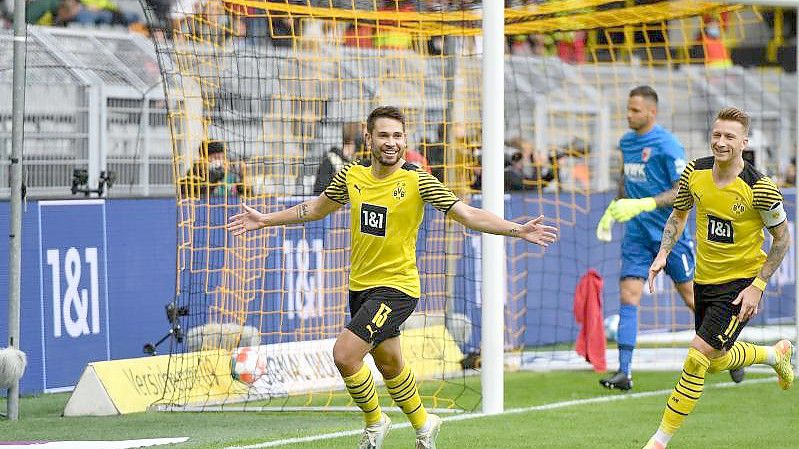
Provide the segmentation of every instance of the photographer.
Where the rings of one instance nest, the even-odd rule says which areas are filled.
[[[199,148],[199,159],[193,163],[181,183],[182,190],[185,195],[195,197],[208,195],[212,196],[247,195],[249,191],[244,184],[244,175],[245,167],[242,161],[229,161],[227,155],[227,149],[224,143],[219,141],[204,141]]]

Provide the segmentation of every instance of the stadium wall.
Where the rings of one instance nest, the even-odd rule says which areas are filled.
[[[174,199],[116,200],[29,201],[23,217],[22,310],[21,347],[28,354],[29,365],[21,385],[23,393],[71,389],[88,361],[141,357],[143,344],[159,339],[169,330],[163,307],[175,297],[176,205]],[[522,193],[506,195],[506,215],[521,220],[530,209],[529,200],[535,200],[547,217],[560,217],[561,241],[546,250],[546,255],[518,241],[508,241],[509,298],[521,298],[521,304],[508,306],[527,311],[519,321],[508,320],[508,335],[519,334],[523,340],[508,344],[535,346],[574,341],[577,331],[572,314],[572,301],[577,280],[590,268],[596,268],[605,279],[605,315],[618,310],[618,280],[621,226],[615,228],[614,242],[605,245],[596,241],[593,229],[610,195],[575,196],[576,206],[566,208],[560,203]],[[756,323],[784,322],[794,315],[793,286],[795,270],[792,253],[772,280],[771,295]],[[479,235],[469,233],[458,261],[459,280],[455,285],[456,298],[479,296]],[[326,242],[343,240],[326,238],[325,221],[301,230],[296,229],[268,237],[292,240],[294,250],[301,239],[307,240],[304,247],[313,253],[314,239]],[[641,323],[671,322],[673,295],[644,296],[644,304],[663,301],[663,307],[644,310]],[[313,307],[295,304],[296,309],[282,314],[283,326],[300,326],[302,319],[333,319],[313,316]],[[476,328],[468,345],[474,348],[479,338],[479,298],[475,310],[466,310],[456,302],[456,311],[466,314]],[[9,203],[0,203],[0,228],[8,229]],[[0,262],[0,291],[7,292],[7,264]],[[795,191],[786,191],[787,212],[792,217]],[[303,271],[312,275],[319,264],[315,255],[309,255],[310,270]],[[8,259],[8,242],[0,242],[0,260]],[[214,226],[202,226],[198,232],[225,232]],[[440,219],[439,212],[428,211],[424,220]],[[690,326],[690,315],[684,314],[677,325]],[[7,333],[7,320],[0,320],[0,336]],[[0,311],[7,309],[7,297],[0,298]],[[224,214],[199,214],[195,216],[219,216],[215,220],[224,220]],[[422,234],[418,249],[421,254],[426,249]],[[203,240],[224,242],[223,236]],[[661,290],[666,293],[670,287],[662,281]],[[285,257],[269,257],[273,264]],[[296,202],[296,198],[286,200],[286,205]],[[339,277],[324,282],[341,282]],[[160,349],[169,351],[167,342]],[[276,298],[277,304],[289,303]],[[306,279],[302,285],[314,285]],[[273,243],[268,246],[287,248]]]

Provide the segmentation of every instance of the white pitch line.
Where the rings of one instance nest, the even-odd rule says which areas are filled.
[[[622,394],[550,403],[541,405],[509,409],[497,415],[488,415],[481,413],[465,413],[461,415],[444,417],[441,421],[458,421],[474,419],[492,416],[516,414],[531,412],[544,411],[580,405],[621,401],[640,398],[665,395],[671,393],[672,389],[666,389],[645,392]],[[332,439],[349,436],[360,435],[364,429],[358,429],[324,434],[270,441],[246,446],[229,446],[224,449],[257,449],[282,446],[301,443]],[[732,382],[727,382],[705,385],[709,389],[718,389],[771,382],[776,381],[775,377],[747,380],[741,384],[736,384]],[[411,427],[409,422],[392,425],[392,429]]]

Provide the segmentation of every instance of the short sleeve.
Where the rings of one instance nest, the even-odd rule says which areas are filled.
[[[678,155],[673,154],[669,154],[665,159],[665,164],[668,178],[672,185],[678,182],[687,165],[686,164],[686,160]]]
[[[695,161],[691,161],[682,172],[678,182],[678,192],[673,205],[674,209],[685,211],[689,210],[693,207],[694,203],[692,194],[690,190],[690,178],[695,166]]]
[[[783,203],[783,196],[774,182],[769,177],[763,177],[756,182],[753,187],[753,207],[758,210],[763,211],[767,211],[772,209],[779,203]]]
[[[673,136],[669,135],[669,137],[664,144],[664,149],[663,156],[666,172],[669,180],[672,185],[677,183],[686,167],[685,152],[683,147]]]
[[[419,174],[419,191],[423,201],[430,204],[438,210],[446,214],[459,199],[451,190],[446,187],[435,177],[423,170],[419,169],[415,171]]]
[[[332,200],[340,204],[347,204],[349,201],[349,195],[346,181],[348,172],[351,167],[356,164],[356,162],[352,162],[337,172],[330,183],[324,191],[325,195]]]

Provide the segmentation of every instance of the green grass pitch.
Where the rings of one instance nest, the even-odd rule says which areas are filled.
[[[626,393],[604,391],[597,383],[598,374],[583,372],[506,373],[506,410],[571,401],[570,405],[465,420],[444,422],[438,441],[438,449],[485,448],[546,448],[550,449],[609,448],[640,448],[658,425],[667,394],[636,396]],[[271,441],[358,429],[362,424],[360,414],[343,412],[221,413],[161,413],[151,412],[125,416],[70,418],[59,417],[68,397],[65,393],[21,398],[20,420],[15,423],[0,419],[0,440],[110,440],[189,436],[188,443],[168,447],[202,449],[252,445]],[[779,390],[774,379],[759,383],[751,381],[767,376],[750,373],[743,384],[721,389],[712,385],[729,381],[729,377],[723,373],[709,377],[706,390],[695,411],[672,441],[670,448],[737,449],[794,449],[799,447],[795,433],[799,416],[799,387],[787,392]],[[635,393],[671,389],[677,377],[676,372],[637,372]],[[308,448],[352,449],[358,444],[356,435],[283,446],[295,449]],[[385,442],[385,449],[409,448],[414,444],[411,428],[395,428]],[[582,400],[604,396],[619,399],[609,402],[582,402]],[[395,423],[406,423],[403,415],[391,414]],[[388,397],[383,389],[381,399],[386,405]],[[5,408],[4,400],[0,400],[0,407]],[[480,379],[468,379],[476,384]]]

